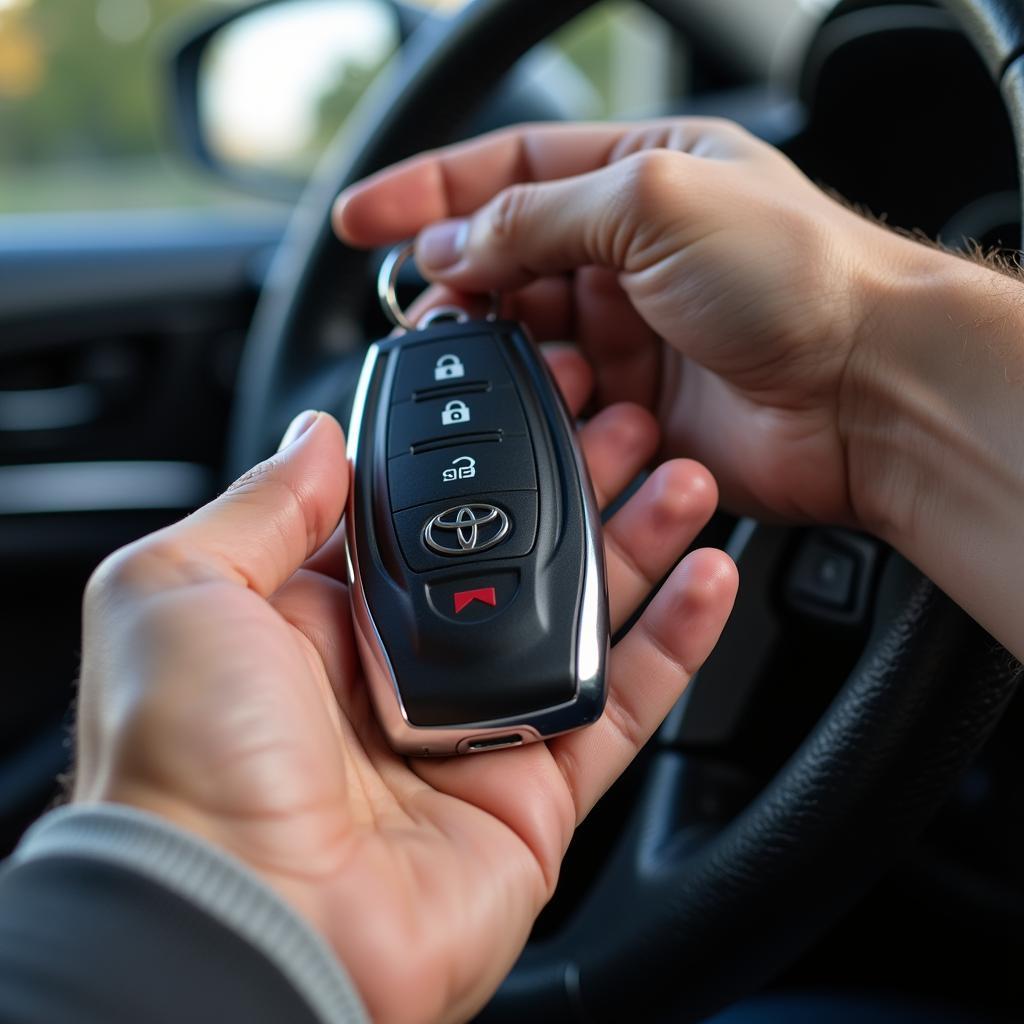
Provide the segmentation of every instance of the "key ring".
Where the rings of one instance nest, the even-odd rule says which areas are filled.
[[[377,293],[383,311],[387,317],[395,326],[408,331],[425,328],[435,321],[442,319],[453,319],[461,323],[471,319],[469,312],[457,306],[451,305],[437,307],[429,311],[424,317],[420,326],[410,320],[400,306],[397,297],[397,281],[399,272],[406,261],[413,255],[414,243],[410,242],[395,247],[389,252],[380,267],[377,279]],[[501,299],[496,291],[492,295],[492,309],[487,315],[487,320],[494,320],[498,318]]]

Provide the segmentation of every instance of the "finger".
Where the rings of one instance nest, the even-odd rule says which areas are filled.
[[[734,563],[721,551],[704,549],[690,553],[676,568],[630,632],[611,652],[609,697],[604,714],[593,726],[552,740],[549,745],[573,796],[578,820],[582,820],[604,792],[624,770],[654,732],[717,641],[731,609],[738,586]]]
[[[421,320],[431,311],[443,307],[454,307],[466,311],[472,318],[483,319],[490,311],[492,303],[488,296],[468,293],[443,285],[431,285],[407,308],[406,315],[411,323],[419,325]]]
[[[661,339],[644,321],[621,286],[617,272],[603,267],[582,267],[575,274],[541,278],[516,291],[502,294],[502,316],[524,323],[533,337],[540,342],[551,340],[576,342],[593,366],[596,377],[595,397],[599,406],[627,400],[654,408],[658,395],[663,349]],[[473,315],[483,316],[487,314],[490,300],[443,285],[433,285],[409,309],[410,320],[417,323],[429,310],[451,304],[465,309]]]
[[[502,316],[521,322],[527,326],[533,338],[539,342],[574,340],[573,282],[569,275],[541,278],[516,291],[502,293]]]
[[[532,338],[538,342],[565,341],[570,338],[572,286],[569,280],[563,277],[538,280],[520,291],[502,296],[501,314],[504,318],[522,322]],[[573,347],[546,347],[544,354],[573,416],[577,415],[589,397],[593,386],[593,376],[590,366]],[[431,310],[446,306],[453,306],[466,310],[472,316],[482,317],[487,314],[490,300],[478,294],[474,295],[436,284],[426,290],[409,308],[407,315],[413,323],[418,323]]]
[[[615,234],[628,239],[635,223],[623,199],[628,184],[619,168],[606,168],[584,175],[548,183],[511,185],[470,217],[437,221],[420,232],[415,243],[415,261],[425,277],[468,291],[517,290],[538,278],[566,272],[590,264],[618,268],[616,256],[629,254],[627,248],[614,248]],[[610,212],[623,230],[613,231]]]
[[[701,239],[707,231],[708,216],[723,204],[721,174],[712,164],[681,153],[657,150],[637,154],[598,171],[556,181],[511,185],[471,216],[437,222],[422,230],[416,240],[415,259],[424,276],[470,292],[517,289],[533,280],[590,265],[611,268],[636,278]]]
[[[700,464],[691,460],[678,459],[661,464],[643,484],[635,495],[604,525],[604,536],[611,622],[613,633],[622,626],[675,564],[712,516],[717,504],[717,489],[711,474]]]
[[[349,188],[338,197],[332,217],[336,232],[347,243],[366,247],[385,244],[407,238],[434,221],[471,212],[507,186],[522,181],[537,181],[576,175],[604,165],[628,127],[609,125],[537,125],[499,131],[452,147],[414,157],[382,171]]]
[[[311,411],[296,418],[286,434],[281,451],[242,476],[217,499],[184,520],[125,548],[99,569],[98,578],[117,573],[119,581],[135,589],[157,590],[172,586],[222,579],[246,586],[265,597],[274,592],[331,536],[342,514],[348,490],[348,475],[343,432],[330,415]]]
[[[478,807],[507,825],[530,849],[542,869],[546,885],[545,899],[550,896],[558,876],[558,869],[576,824],[576,810],[565,784],[546,746],[542,742],[488,753],[482,756],[470,755],[439,759],[412,759],[410,768],[432,788]]]
[[[596,378],[596,399],[601,406],[621,401],[632,401],[653,409],[658,393],[662,346],[661,339],[644,321],[623,289],[615,270],[593,266],[580,268],[572,274],[541,278],[515,291],[503,293],[503,316],[523,322],[537,341],[571,341],[577,344],[593,368]]]
[[[522,322],[536,341],[565,341],[573,338],[573,294],[571,281],[565,276],[541,279],[515,292],[505,293],[501,296],[501,317]],[[491,312],[492,300],[486,296],[464,292],[441,285],[434,285],[426,290],[409,308],[407,315],[413,323],[417,323],[431,310],[441,306],[454,306],[465,310],[475,317],[483,317]]]
[[[595,397],[599,406],[627,400],[654,409],[658,401],[663,353],[663,341],[642,318],[620,284],[619,275],[613,270],[601,267],[583,267],[575,274],[573,307],[576,320],[576,340],[595,370]]]
[[[521,182],[546,181],[584,174],[645,149],[669,149],[706,156],[729,157],[752,151],[759,143],[736,126],[717,118],[689,117],[628,124],[528,125],[507,129],[415,157],[385,169],[346,190],[337,198],[332,221],[340,238],[350,244],[365,247],[393,243],[412,236],[428,224],[446,218],[463,216],[481,207],[505,188]]]
[[[542,353],[563,396],[571,416],[577,417],[589,398],[593,389],[593,372],[590,365],[575,346],[557,343],[547,343],[542,348]]]
[[[656,421],[651,413],[639,406],[628,403],[621,403],[602,410],[583,426],[579,433],[579,442],[588,468],[598,505],[603,508],[616,498],[653,458],[659,442],[659,429]]]

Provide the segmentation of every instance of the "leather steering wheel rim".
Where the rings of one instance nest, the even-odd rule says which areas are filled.
[[[651,1019],[670,1007],[674,1021],[696,1021],[769,979],[837,919],[882,872],[897,851],[920,831],[994,727],[1014,691],[1018,666],[979,627],[904,560],[891,556],[882,576],[870,635],[862,656],[820,721],[766,787],[726,826],[698,837],[674,821],[688,784],[688,763],[677,751],[656,752],[631,820],[608,864],[566,927],[553,938],[528,948],[482,1018],[600,1021]],[[378,83],[362,109],[367,115],[326,158],[297,209],[259,305],[243,358],[229,460],[239,472],[271,452],[288,416],[308,405],[343,412],[365,345],[358,312],[365,299],[368,256],[343,247],[330,232],[330,205],[342,187],[395,160],[446,141],[452,118],[450,103],[486,93],[524,52],[590,5],[593,0],[476,0],[441,34],[428,29],[414,37],[396,74]],[[945,0],[1001,89],[1015,131],[1019,168],[1024,167],[1024,9],[1012,0]]]

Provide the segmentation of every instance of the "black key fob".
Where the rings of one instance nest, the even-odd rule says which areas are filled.
[[[592,723],[603,710],[609,633],[606,589],[599,515],[568,414],[541,355],[522,327],[509,321],[448,321],[410,330],[370,346],[361,372],[348,438],[352,485],[347,513],[347,535],[354,621],[374,706],[392,747],[409,755],[445,755],[483,751],[536,741]]]

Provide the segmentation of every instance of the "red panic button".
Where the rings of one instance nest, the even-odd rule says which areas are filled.
[[[512,569],[489,569],[477,575],[460,575],[456,577],[427,584],[425,588],[427,600],[433,612],[449,622],[468,628],[500,617],[508,612],[514,604],[519,584],[519,571]]]
[[[459,614],[468,606],[477,601],[495,608],[497,604],[496,591],[494,587],[486,587],[464,591],[455,592],[453,598],[455,614]]]

